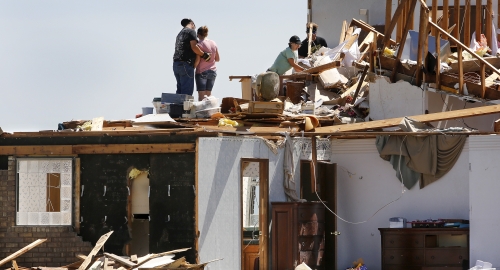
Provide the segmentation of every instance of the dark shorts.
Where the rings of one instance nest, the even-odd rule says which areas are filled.
[[[197,91],[212,91],[217,75],[216,71],[212,70],[207,70],[203,72],[195,75],[195,79],[197,88]]]

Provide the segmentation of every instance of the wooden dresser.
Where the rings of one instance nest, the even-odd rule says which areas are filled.
[[[391,270],[401,269],[410,270],[435,269],[462,270],[462,260],[469,260],[469,228],[407,228],[403,229],[387,228],[378,228],[381,234],[382,256],[382,270]]]
[[[313,270],[320,269],[325,269],[323,258],[325,238],[325,209],[322,203],[318,202],[295,203],[287,202],[273,202],[272,208],[272,270],[293,270],[298,265],[304,262]]]

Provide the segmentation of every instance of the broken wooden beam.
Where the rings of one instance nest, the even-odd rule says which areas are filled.
[[[310,74],[315,73],[319,73],[333,68],[340,67],[340,62],[342,61],[335,61],[333,62],[315,67],[302,71],[301,73],[306,73]],[[342,54],[343,56],[343,53]]]
[[[39,245],[46,241],[48,239],[39,239],[35,241],[21,249],[12,254],[0,261],[0,266],[5,264],[6,263],[15,259],[20,256]]]
[[[101,236],[94,247],[91,251],[87,256],[83,263],[82,263],[78,269],[79,270],[86,270],[89,265],[92,261],[92,259],[99,251],[104,245],[105,243],[113,232],[114,231],[111,231]]]
[[[500,105],[489,105],[491,106],[486,106],[459,110],[442,112],[427,114],[412,116],[408,117],[412,119],[421,122],[430,122],[470,117],[489,114],[500,113]],[[391,127],[398,126],[404,117],[395,118],[350,124],[322,127],[318,127],[315,129],[315,133],[332,133],[350,131],[358,131]]]
[[[128,267],[129,268],[133,268],[137,266],[137,264],[127,259],[121,257],[117,255],[108,253],[104,253],[104,255],[105,257],[113,259],[115,262],[119,262],[118,263]]]

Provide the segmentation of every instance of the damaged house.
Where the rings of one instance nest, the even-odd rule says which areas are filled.
[[[375,1],[351,1],[344,3],[316,0],[308,2],[309,20],[321,25],[318,34],[328,39],[328,44],[341,44],[333,49],[324,48],[308,59],[310,67],[303,72],[280,76],[278,100],[260,100],[251,76],[230,76],[242,82],[242,96],[223,98],[220,111],[201,118],[188,117],[189,111],[175,116],[171,105],[169,113],[175,120],[146,120],[101,122],[102,126],[84,132],[72,122],[64,122],[60,131],[18,132],[0,134],[0,164],[2,215],[0,223],[0,256],[5,257],[39,238],[48,238],[46,242],[16,259],[24,267],[61,267],[70,264],[79,253],[87,254],[103,234],[114,231],[104,246],[104,251],[123,256],[141,255],[191,247],[180,254],[192,263],[220,259],[206,268],[216,269],[292,269],[303,263],[312,269],[346,269],[360,257],[369,269],[468,269],[479,259],[499,266],[495,208],[500,202],[496,195],[500,170],[495,164],[500,152],[496,121],[500,116],[497,93],[500,62],[494,52],[492,10],[498,10],[498,3],[491,1],[445,1],[387,0],[385,6]],[[422,228],[389,228],[391,219],[411,221]],[[486,45],[470,48],[473,32],[484,34]]]

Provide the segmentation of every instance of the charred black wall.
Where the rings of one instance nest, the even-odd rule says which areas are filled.
[[[175,249],[192,247],[193,249],[181,255],[191,262],[195,263],[196,255],[194,250],[195,236],[194,202],[195,198],[195,174],[195,153],[182,153],[178,154],[131,154],[109,155],[81,155],[81,182],[83,193],[80,204],[82,221],[80,231],[84,240],[95,244],[101,235],[111,230],[115,231],[105,244],[105,251],[124,256],[123,249],[130,238],[126,220],[127,213],[128,183],[128,172],[131,167],[141,170],[149,170],[150,188],[150,196],[149,200],[150,210],[150,240],[149,253],[158,253]]]

